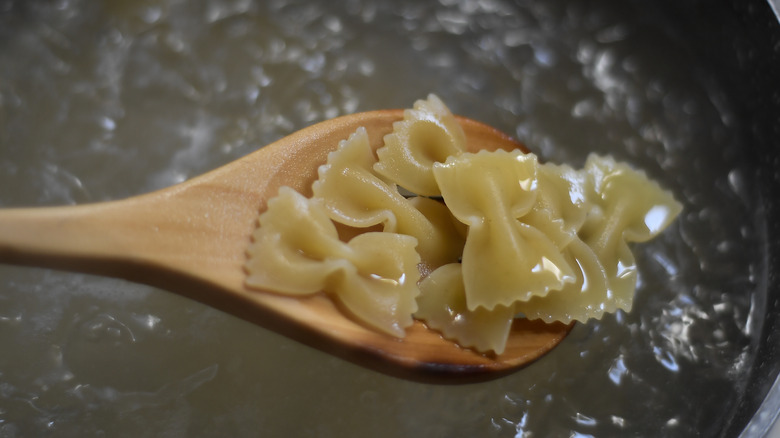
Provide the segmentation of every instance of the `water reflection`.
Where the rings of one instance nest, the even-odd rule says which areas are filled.
[[[545,159],[580,166],[589,152],[611,153],[644,169],[687,203],[684,216],[663,238],[642,247],[638,256],[640,283],[633,311],[578,325],[568,340],[550,355],[518,374],[486,384],[442,387],[395,380],[329,357],[175,295],[114,280],[0,266],[0,346],[15,353],[0,355],[0,436],[71,435],[143,436],[148,435],[254,436],[260,430],[280,436],[620,436],[653,433],[663,436],[704,436],[719,432],[744,390],[745,374],[753,362],[754,334],[761,326],[762,260],[754,251],[764,234],[752,217],[760,208],[752,194],[753,176],[742,168],[743,153],[736,116],[716,77],[705,81],[690,66],[689,55],[644,20],[641,2],[492,1],[390,2],[206,1],[5,1],[0,1],[0,205],[65,204],[120,198],[168,185],[226,163],[310,123],[353,111],[406,106],[433,91],[458,113],[487,122],[519,138]]]

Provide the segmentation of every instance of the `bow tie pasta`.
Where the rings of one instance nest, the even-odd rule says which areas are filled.
[[[421,293],[418,299],[419,309],[414,316],[425,321],[429,327],[439,331],[448,339],[456,340],[461,347],[473,348],[479,351],[492,351],[498,354],[503,353],[510,329],[516,314],[514,305],[507,306],[497,305],[490,310],[480,307],[469,310],[462,275],[462,264],[454,263],[443,266],[431,273],[420,282]]]
[[[457,219],[469,226],[462,257],[464,289],[469,310],[481,307],[491,310],[497,305],[510,306],[519,301],[526,301],[533,296],[544,296],[552,289],[561,289],[565,283],[574,281],[574,271],[564,259],[560,250],[547,235],[521,220],[533,209],[537,196],[537,158],[517,150],[512,152],[500,151],[493,152],[465,153],[434,165],[434,173],[445,203]]]
[[[400,194],[395,184],[385,182],[372,169],[376,162],[365,128],[360,128],[348,139],[341,142],[336,150],[328,156],[327,163],[318,169],[319,179],[312,185],[314,197],[322,201],[333,221],[356,228],[367,228],[381,224],[384,231],[416,237],[418,243],[417,249],[424,263],[432,269],[447,263],[457,261],[462,251],[463,239],[457,230],[455,222],[446,206],[431,199],[418,197],[408,199]]]
[[[457,120],[435,95],[415,103],[375,152],[371,147],[367,133],[363,127],[338,145],[318,171],[318,179],[312,186],[313,197],[309,199],[285,187],[261,215],[248,254],[246,284],[252,288],[293,295],[329,293],[363,322],[393,336],[401,337],[415,317],[465,348],[502,354],[515,318],[525,318],[568,323],[602,317],[604,313],[631,309],[636,282],[636,263],[628,243],[648,241],[663,231],[681,211],[681,205],[645,175],[609,157],[589,156],[583,169],[539,163],[535,155],[518,151],[464,153],[466,138]],[[415,196],[402,196],[399,186]]]
[[[293,295],[307,295],[322,291],[332,294],[360,319],[379,330],[401,338],[405,328],[412,324],[412,314],[417,308],[415,298],[419,293],[417,267],[420,260],[415,250],[416,240],[412,237],[394,233],[370,232],[358,235],[346,243],[340,240],[335,226],[330,220],[322,203],[316,199],[308,199],[287,187],[281,187],[278,196],[269,201],[267,211],[259,217],[260,226],[255,230],[246,268],[249,273],[246,282],[250,287]]]
[[[393,132],[384,137],[385,145],[377,150],[379,161],[374,167],[378,173],[408,190],[421,196],[440,196],[440,191],[432,173],[433,165],[438,162],[445,162],[448,157],[457,155],[464,151],[466,142],[463,130],[455,118],[441,100],[433,94],[426,99],[415,102],[413,109],[405,110],[403,120],[393,124]]]

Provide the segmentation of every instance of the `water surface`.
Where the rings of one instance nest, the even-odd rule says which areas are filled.
[[[763,236],[759,200],[753,197],[753,176],[742,164],[747,159],[731,104],[715,76],[642,16],[639,6],[607,1],[353,1],[337,2],[263,1],[18,1],[0,0],[0,206],[73,204],[121,198],[168,186],[222,165],[311,123],[356,111],[404,107],[433,91],[457,113],[484,121],[520,139],[544,159],[581,166],[589,152],[610,153],[648,172],[686,204],[681,218],[663,236],[637,250],[641,274],[634,309],[578,326],[558,349],[521,372],[492,382],[458,386],[438,386],[402,381],[354,366],[174,294],[117,280],[28,268],[0,267],[0,436],[213,436],[376,437],[717,436],[739,402],[754,355],[765,294],[763,256],[756,249]]]

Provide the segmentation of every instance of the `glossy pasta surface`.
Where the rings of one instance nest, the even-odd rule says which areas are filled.
[[[519,151],[464,152],[465,137],[457,121],[440,99],[433,95],[416,103],[384,138],[384,146],[374,151],[362,127],[330,153],[308,199],[285,187],[261,215],[249,252],[247,286],[287,294],[330,293],[363,322],[393,336],[401,337],[415,317],[464,347],[502,354],[514,318],[569,322],[600,318],[604,313],[631,309],[637,279],[636,264],[628,243],[651,240],[672,222],[682,208],[671,195],[638,171],[609,157],[590,155],[583,169],[538,162],[537,156]],[[340,239],[337,226],[351,229],[347,242]]]

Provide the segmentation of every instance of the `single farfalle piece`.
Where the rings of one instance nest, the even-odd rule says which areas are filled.
[[[565,283],[574,282],[574,273],[553,241],[542,232],[521,220],[532,209],[537,200],[537,160],[535,156],[518,151],[508,152],[500,150],[493,152],[464,153],[434,166],[434,174],[445,202],[457,219],[469,226],[462,257],[464,287],[469,310],[482,307],[490,310],[499,305],[509,307],[518,301],[526,301],[535,296],[544,296],[551,290],[561,289]]]
[[[319,178],[312,186],[314,197],[321,200],[332,220],[351,227],[366,228],[381,225],[384,232],[397,233],[415,237],[418,241],[417,250],[425,264],[435,267],[458,260],[463,243],[463,239],[454,226],[452,217],[445,205],[430,199],[409,200],[400,194],[396,186],[383,180],[372,170],[376,160],[365,129],[360,127],[352,136],[341,142],[336,150],[328,155],[327,163],[319,168]]]
[[[608,280],[609,295],[614,302],[614,308],[630,311],[636,286],[637,270],[634,256],[627,242],[644,242],[656,236],[668,226],[682,210],[682,206],[676,201],[671,193],[662,189],[656,182],[652,181],[642,172],[636,171],[626,164],[617,162],[611,157],[604,157],[591,154],[586,161],[584,171],[587,175],[585,188],[594,204],[579,234],[580,238],[594,251],[604,269]]]
[[[413,237],[387,233],[371,232],[358,235],[346,243],[340,241],[338,232],[321,200],[306,198],[289,187],[281,187],[278,196],[269,201],[267,210],[260,215],[259,226],[253,234],[253,241],[248,250],[247,273],[246,283],[250,288],[293,295],[307,295],[323,291],[335,297],[361,321],[381,331],[397,337],[403,337],[405,328],[412,324],[412,314],[416,309],[419,256],[415,250],[416,241]]]
[[[655,237],[671,224],[682,210],[682,206],[674,197],[672,193],[661,188],[658,183],[648,178],[644,172],[633,169],[628,164],[617,162],[613,157],[590,154],[586,161],[584,169],[588,176],[586,189],[603,211],[608,223],[603,226],[596,226],[602,239],[607,235],[619,236],[630,242],[645,242]],[[584,231],[594,235],[594,229]]]
[[[425,196],[440,196],[440,191],[432,173],[433,163],[443,163],[449,156],[457,156],[465,150],[466,138],[462,127],[443,102],[437,96],[430,94],[427,100],[417,100],[413,108],[404,111],[404,119],[393,124],[393,132],[384,137],[384,146],[377,150],[378,161],[374,168],[379,174],[418,195]]]
[[[481,307],[470,311],[467,305],[461,264],[454,263],[445,265],[435,270],[420,282],[421,293],[417,300],[418,308],[415,317],[424,321],[427,326],[442,333],[445,338],[456,342],[461,346],[483,352],[493,351],[497,354],[503,354],[515,314],[514,307],[496,306],[492,311]]]
[[[350,265],[332,277],[327,290],[334,292],[347,309],[363,322],[398,338],[405,336],[405,329],[413,323],[413,314],[417,309],[416,299],[420,292],[417,282],[421,278],[417,267],[420,262],[420,257],[414,249],[417,240],[412,237],[393,233],[369,232],[357,236],[349,241],[348,246],[351,252]]]
[[[405,198],[400,194],[395,186],[384,181],[375,174],[372,168],[376,160],[365,128],[361,127],[347,139],[340,142],[336,150],[328,154],[327,162],[318,168],[318,179],[312,184],[313,196],[321,200],[334,221],[353,227],[364,228],[382,224],[384,231],[393,232],[399,227],[395,212],[410,209],[405,204]],[[414,215],[411,211],[402,216]]]
[[[246,267],[248,274],[246,282],[249,287],[294,295],[307,295],[323,290],[326,280],[333,272],[344,268],[350,255],[347,246],[339,240],[338,233],[321,202],[308,199],[288,187],[281,187],[277,196],[268,201],[267,210],[259,216],[259,227],[253,232],[253,243],[249,246]]]

